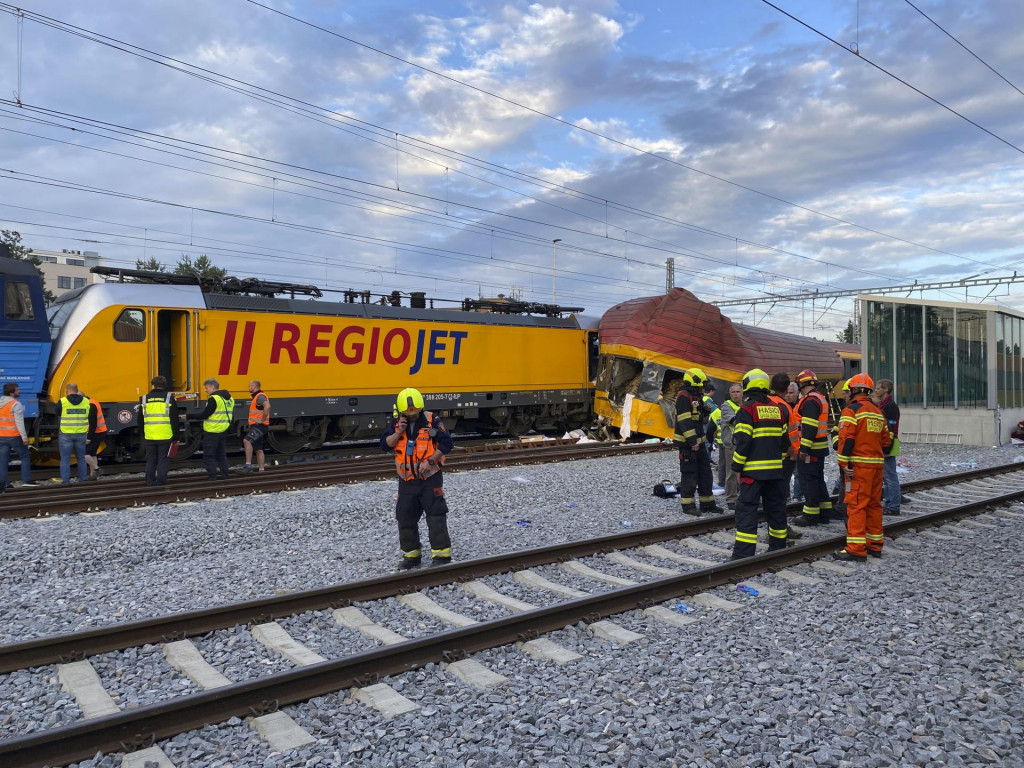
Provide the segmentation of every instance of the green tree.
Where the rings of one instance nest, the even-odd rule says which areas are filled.
[[[0,230],[0,242],[9,246],[11,256],[16,259],[27,261],[35,266],[42,280],[44,299],[47,305],[52,304],[57,297],[46,288],[45,278],[40,268],[42,260],[33,253],[32,249],[21,244],[22,237],[19,232],[11,230]]]
[[[860,344],[860,335],[858,331],[859,330],[852,320],[849,320],[845,329],[837,333],[837,341],[843,343],[856,344]]]
[[[206,254],[199,255],[193,262],[190,256],[183,254],[174,269],[172,274],[183,275],[194,275],[201,278],[205,278],[224,279],[227,275],[227,270],[214,266],[212,262]]]
[[[146,260],[138,259],[136,261],[136,269],[141,270],[160,272],[166,272],[166,268],[164,264],[160,262],[154,257],[150,257]]]

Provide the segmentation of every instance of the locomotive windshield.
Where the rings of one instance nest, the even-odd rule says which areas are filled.
[[[47,309],[47,313],[51,339],[56,339],[60,331],[70,315],[78,303],[80,297],[76,297],[68,300],[56,302]]]

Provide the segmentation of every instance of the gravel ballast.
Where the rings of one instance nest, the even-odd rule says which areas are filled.
[[[287,755],[275,754],[243,723],[186,734],[162,745],[178,766],[437,765],[794,765],[990,765],[1022,763],[1022,593],[1020,548],[1006,532],[1024,525],[1024,518],[991,518],[992,528],[956,526],[959,542],[900,539],[907,554],[887,556],[843,577],[813,572],[824,584],[798,587],[770,574],[758,580],[783,591],[779,598],[750,597],[722,587],[713,593],[744,604],[744,610],[728,613],[695,607],[696,623],[681,629],[657,623],[635,612],[614,619],[646,638],[622,649],[595,638],[582,624],[552,634],[549,639],[585,656],[563,667],[532,659],[511,646],[473,657],[510,680],[502,689],[477,692],[435,665],[386,681],[423,708],[390,721],[350,699],[346,692],[285,709],[319,741]],[[7,642],[271,595],[282,589],[307,589],[391,572],[398,556],[393,517],[394,480],[284,495],[114,512],[104,517],[65,517],[51,522],[7,521],[0,526],[5,545],[0,597],[0,641]],[[624,521],[641,528],[679,521],[678,502],[651,497],[653,483],[679,475],[674,453],[452,474],[445,481],[455,553],[460,559],[615,532]],[[951,463],[1001,464],[1016,461],[1018,450],[904,446],[905,480],[962,471]],[[15,714],[15,703],[42,696],[40,680],[56,677],[50,668],[0,678],[0,739],[42,727],[46,714]],[[287,667],[238,629],[195,640],[215,665],[240,680],[261,672],[231,653],[242,647],[268,672]],[[328,611],[281,621],[311,648],[328,655],[366,646],[350,630],[336,629]],[[151,671],[123,683],[118,695],[135,707],[185,690],[178,674],[165,669],[162,681]],[[440,628],[434,620],[391,601],[362,607],[371,617],[410,637]],[[452,587],[429,590],[436,602],[480,621],[505,614]],[[492,587],[541,606],[553,599],[501,576],[485,579]],[[539,570],[558,582],[595,592],[609,587],[552,568]],[[649,577],[592,557],[594,568],[639,581]],[[77,711],[56,685],[51,691],[64,710]],[[95,765],[119,765],[119,757],[105,756]]]

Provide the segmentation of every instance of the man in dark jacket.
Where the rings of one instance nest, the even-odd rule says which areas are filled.
[[[735,418],[732,465],[739,478],[740,493],[736,509],[736,529],[733,560],[756,555],[759,501],[763,506],[768,525],[769,551],[785,548],[787,537],[786,496],[783,473],[783,458],[789,450],[788,420],[779,404],[769,399],[769,377],[761,369],[753,369],[744,376],[742,383],[745,399]]]
[[[685,372],[683,379],[683,387],[679,392],[676,402],[676,424],[673,439],[679,453],[681,479],[678,487],[680,494],[681,508],[684,513],[695,515],[706,512],[716,512],[720,510],[713,497],[713,481],[709,455],[704,446],[707,431],[708,413],[701,399],[701,390],[708,377],[701,369],[693,368]],[[698,500],[700,504],[700,510],[696,509]]]

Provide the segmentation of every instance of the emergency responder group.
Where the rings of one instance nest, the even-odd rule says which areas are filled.
[[[718,407],[711,396],[715,388],[701,368],[686,370],[676,402],[674,440],[679,453],[681,509],[690,514],[720,511],[714,496],[708,439],[720,445],[720,483],[726,488],[725,504],[736,516],[735,559],[755,554],[759,504],[768,519],[769,550],[784,548],[788,539],[800,536],[787,526],[786,509],[790,478],[794,473],[805,498],[802,514],[792,522],[799,526],[823,525],[837,519],[822,473],[831,442],[837,454],[847,518],[847,545],[835,556],[848,561],[881,555],[883,502],[885,514],[899,514],[900,494],[896,470],[899,410],[892,398],[892,381],[880,380],[877,388],[867,374],[856,374],[845,384],[849,399],[840,416],[838,433],[829,438],[829,405],[812,370],[801,371],[792,383],[786,374],[769,375],[755,368],[729,388],[729,397]],[[418,567],[424,560],[418,522],[426,517],[432,566],[452,562],[442,470],[445,457],[453,448],[452,438],[439,416],[426,410],[422,393],[409,387],[398,394],[392,417],[380,439],[381,450],[394,453],[399,480],[396,510],[402,568]],[[107,430],[101,405],[82,394],[72,382],[60,401],[59,446],[61,482],[69,484],[71,456],[77,460],[79,482],[102,475],[95,458]],[[139,404],[146,459],[146,486],[164,485],[178,439],[179,408],[164,376],[156,376]],[[210,481],[229,477],[225,440],[234,420],[235,399],[212,378],[202,382],[207,395],[205,409],[188,417],[202,422],[204,464]],[[7,489],[8,460],[13,452],[20,456],[23,485],[31,485],[28,442],[18,384],[6,383],[0,401],[0,493]],[[244,436],[245,464],[238,471],[251,473],[254,454],[259,472],[266,470],[263,442],[269,431],[271,404],[258,379],[249,383],[248,430]]]
[[[840,415],[838,432],[829,435],[830,408],[814,372],[806,368],[795,377],[799,400],[788,397],[792,383],[786,374],[769,375],[755,368],[730,387],[730,397],[720,406],[706,406],[710,384],[704,371],[695,367],[685,372],[676,402],[674,442],[678,449],[680,465],[679,491],[682,511],[689,514],[720,511],[713,494],[710,453],[704,443],[713,438],[719,445],[720,484],[725,486],[727,508],[735,510],[736,528],[733,559],[755,555],[759,505],[767,517],[769,550],[785,548],[787,539],[800,537],[787,525],[786,508],[790,478],[794,473],[804,496],[803,512],[792,523],[798,526],[818,526],[842,519],[841,511],[834,509],[824,477],[824,464],[832,442],[840,471],[847,529],[846,547],[835,554],[838,559],[863,562],[869,556],[880,557],[884,538],[882,530],[883,504],[885,514],[899,514],[900,491],[896,473],[899,409],[892,400],[892,381],[880,380],[877,387],[866,373],[851,377],[844,388],[849,398]]]

